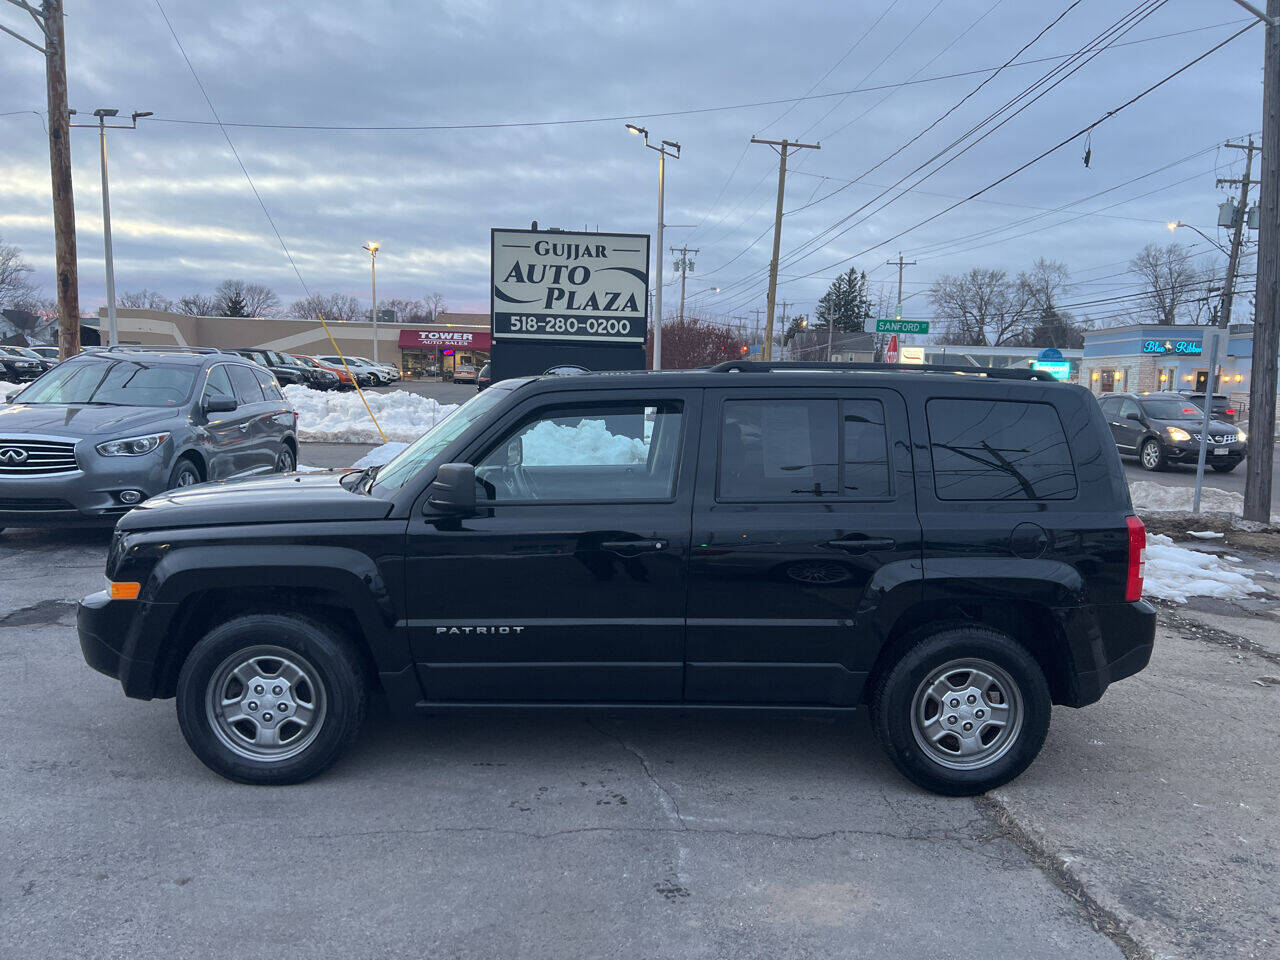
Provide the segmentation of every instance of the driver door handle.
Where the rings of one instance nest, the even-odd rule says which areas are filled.
[[[600,549],[624,556],[633,556],[643,553],[660,551],[668,547],[668,541],[662,539],[642,540],[604,541],[600,544]]]
[[[896,541],[891,538],[877,538],[854,536],[826,541],[826,545],[850,553],[863,553],[875,550],[890,550],[896,547]]]

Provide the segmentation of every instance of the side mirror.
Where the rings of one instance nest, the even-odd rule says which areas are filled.
[[[17,398],[19,394],[19,391],[15,391],[10,393],[5,396],[5,403],[13,403]]]
[[[1126,415],[1126,419],[1141,422],[1142,418],[1141,413],[1131,412]]]
[[[476,478],[474,465],[466,463],[443,464],[438,469],[436,477],[429,488],[425,506],[429,512],[443,514],[463,515],[475,513],[476,508]]]
[[[238,405],[236,399],[223,395],[215,395],[204,399],[202,403],[202,409],[204,413],[227,413],[235,411]]]

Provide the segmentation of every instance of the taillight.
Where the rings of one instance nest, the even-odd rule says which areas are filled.
[[[1223,412],[1229,415],[1234,415],[1236,411],[1234,408],[1226,408]]]
[[[1133,602],[1141,599],[1146,558],[1146,536],[1145,527],[1141,519],[1136,516],[1128,516],[1126,520],[1128,535],[1128,558],[1125,597],[1125,602]]]

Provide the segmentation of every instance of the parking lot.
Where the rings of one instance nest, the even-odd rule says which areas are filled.
[[[411,952],[435,956],[880,957],[1267,957],[1276,955],[1276,873],[1280,852],[1275,744],[1280,737],[1280,630],[1271,600],[1164,609],[1153,665],[1084,711],[1056,708],[1044,754],[1018,781],[986,798],[951,800],[925,794],[901,779],[876,748],[864,716],[850,722],[689,717],[459,717],[402,722],[377,709],[340,765],[313,782],[290,788],[252,788],[228,783],[202,767],[182,742],[171,701],[133,702],[81,660],[74,627],[74,600],[101,587],[105,533],[13,531],[0,538],[0,712],[8,732],[0,764],[0,902],[6,957],[195,957],[295,952],[359,958]]]

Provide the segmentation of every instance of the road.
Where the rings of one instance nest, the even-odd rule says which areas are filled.
[[[1194,465],[1172,465],[1156,473],[1143,469],[1135,458],[1123,457],[1127,479],[1131,482],[1141,480],[1158,482],[1169,486],[1182,487],[1194,487],[1196,472]],[[1218,473],[1206,467],[1204,485],[1244,494],[1246,465],[1243,463],[1230,473]],[[1280,445],[1277,445],[1273,458],[1273,503],[1280,507]]]
[[[105,532],[7,531],[0,539],[0,844],[0,941],[6,958],[204,956],[292,956],[301,942],[316,956],[824,958],[1071,958],[1275,956],[1275,865],[1280,859],[1274,744],[1280,740],[1279,688],[1254,679],[1280,673],[1280,629],[1268,607],[1208,606],[1198,615],[1271,644],[1261,652],[1206,640],[1176,622],[1163,624],[1154,666],[1084,711],[1057,708],[1046,752],[1021,780],[980,801],[927,796],[899,778],[871,740],[867,723],[711,717],[455,717],[403,722],[376,710],[344,759],[317,781],[291,788],[251,788],[224,782],[195,761],[179,735],[172,702],[135,702],[81,661],[74,628],[74,599],[102,587]]]

